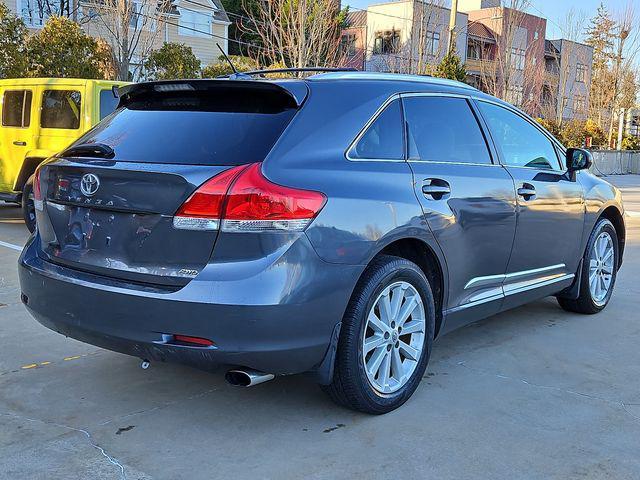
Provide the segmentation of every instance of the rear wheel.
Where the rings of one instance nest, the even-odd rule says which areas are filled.
[[[577,299],[570,299],[558,298],[558,302],[563,309],[574,312],[586,314],[595,314],[604,309],[610,300],[614,287],[617,275],[618,255],[618,244],[617,233],[611,222],[606,219],[600,219],[596,225],[591,235],[584,255],[582,268],[580,272],[581,278],[580,292]]]
[[[431,351],[434,333],[435,311],[433,296],[429,283],[418,266],[404,259],[391,256],[380,256],[374,260],[364,273],[351,299],[343,320],[332,383],[323,388],[334,401],[349,408],[371,414],[383,414],[398,408],[414,393],[425,371]]]
[[[22,212],[25,224],[32,234],[35,230],[36,226],[35,207],[33,193],[33,185],[31,179],[23,186],[22,203]]]

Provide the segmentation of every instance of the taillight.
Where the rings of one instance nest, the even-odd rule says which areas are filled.
[[[173,224],[175,228],[193,230],[218,230],[222,213],[223,203],[226,197],[226,194],[232,182],[247,166],[243,165],[229,169],[215,176],[200,186],[180,208],[174,217]]]
[[[43,210],[43,202],[41,189],[40,176],[41,168],[37,168],[34,175],[33,185],[33,189],[34,205],[37,210]]]
[[[200,187],[180,209],[174,219],[174,227],[204,230],[214,230],[220,228],[224,231],[235,232],[292,231],[303,231],[322,209],[326,201],[325,195],[319,192],[286,187],[271,182],[262,175],[260,162],[248,166],[236,167],[214,177]]]

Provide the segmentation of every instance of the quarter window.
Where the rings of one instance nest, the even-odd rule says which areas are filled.
[[[78,129],[80,125],[81,105],[81,95],[79,91],[69,90],[44,90],[43,97],[41,115],[41,128],[71,129]]]
[[[561,170],[560,164],[552,142],[536,127],[522,117],[498,105],[480,101],[479,106],[490,128],[495,142],[501,150],[505,164],[511,166]]]
[[[32,97],[32,92],[29,90],[16,90],[14,91],[5,91],[2,104],[2,125],[7,126],[24,128],[30,126],[30,120]]]
[[[491,160],[484,137],[477,120],[466,99],[450,97],[444,97],[416,96],[403,99],[407,125],[409,154],[409,159],[427,161],[441,162],[490,164]]]
[[[349,153],[350,158],[357,159],[377,159],[384,160],[404,158],[403,149],[402,116],[399,100],[394,100],[376,119],[370,126]]]

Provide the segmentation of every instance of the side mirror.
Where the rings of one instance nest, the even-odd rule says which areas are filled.
[[[592,166],[593,162],[591,153],[587,150],[576,148],[569,148],[566,152],[566,163],[567,169],[571,172],[588,169]]]

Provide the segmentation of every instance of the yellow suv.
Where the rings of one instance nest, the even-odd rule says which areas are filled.
[[[125,82],[80,79],[35,78],[31,79],[0,79],[0,108],[1,114],[0,137],[0,200],[21,204],[26,223],[30,230],[35,229],[35,218],[31,198],[31,178],[36,168],[42,161],[63,149],[106,116],[115,110],[118,102],[114,87],[124,86]]]

